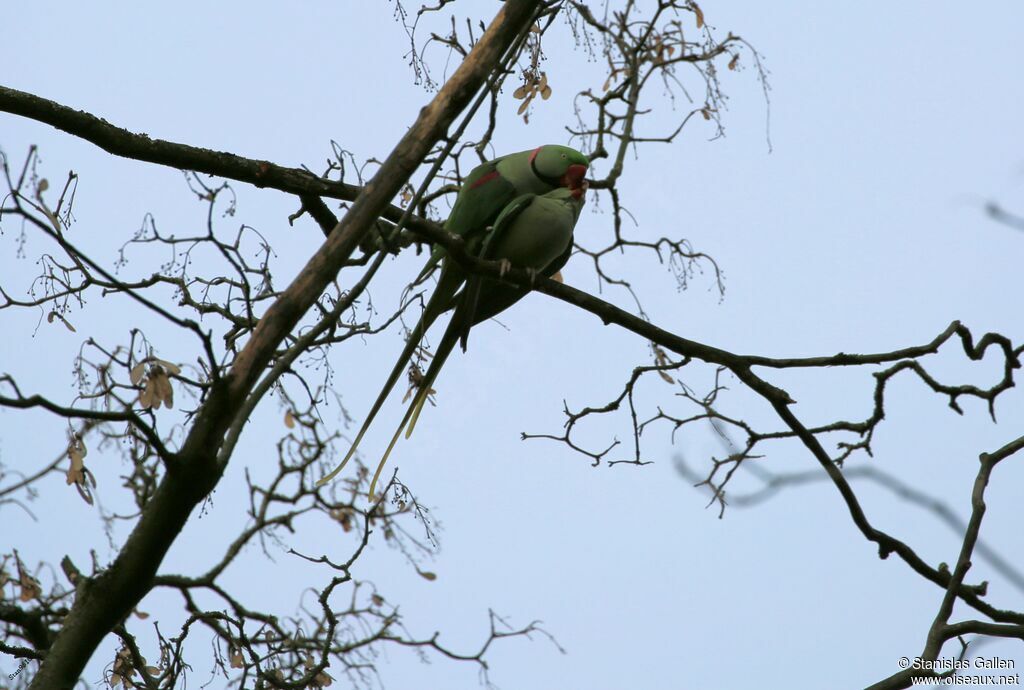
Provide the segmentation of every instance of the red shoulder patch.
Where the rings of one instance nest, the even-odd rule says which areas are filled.
[[[499,172],[495,170],[483,176],[470,185],[469,189],[474,189],[481,186],[494,179],[500,176]]]

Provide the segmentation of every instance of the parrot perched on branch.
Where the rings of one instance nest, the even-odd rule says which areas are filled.
[[[486,260],[499,260],[507,271],[510,266],[526,269],[533,275],[549,277],[559,271],[569,258],[573,244],[573,231],[585,201],[586,182],[578,189],[560,188],[541,196],[530,194],[519,196],[502,212],[485,240],[479,258]],[[413,399],[381,461],[371,485],[371,494],[381,469],[404,428],[406,439],[410,437],[439,372],[457,342],[462,341],[464,350],[469,328],[502,312],[527,294],[527,290],[479,276],[471,276],[462,292],[450,321]]]
[[[464,182],[445,226],[446,231],[463,237],[468,253],[549,276],[558,271],[568,258],[572,248],[572,231],[583,203],[589,161],[583,154],[565,146],[547,145],[533,150],[507,155],[474,168]],[[456,308],[442,341],[427,374],[431,382],[456,341],[462,340],[464,349],[469,330],[473,325],[496,315],[525,295],[526,290],[471,276],[464,290],[458,291],[467,281],[466,272],[447,256],[443,247],[437,246],[416,281],[422,280],[440,261],[441,271],[438,283],[421,316],[346,456],[338,467],[317,482],[320,487],[337,475],[354,454],[364,435],[431,325],[443,312]],[[413,414],[411,430],[430,388],[425,378],[395,439]],[[371,497],[384,462],[394,443],[394,439],[371,482]],[[454,339],[447,344],[450,330]]]

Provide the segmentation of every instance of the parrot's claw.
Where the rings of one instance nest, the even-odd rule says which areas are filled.
[[[538,278],[539,272],[532,268],[526,268],[529,278],[529,285],[531,290],[535,287],[537,276]]]
[[[499,260],[499,274],[500,278],[504,278],[507,273],[511,270],[512,266],[511,262],[507,259],[503,258]]]

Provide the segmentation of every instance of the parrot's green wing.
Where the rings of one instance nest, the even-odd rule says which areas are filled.
[[[497,167],[499,162],[524,154],[514,154],[477,165],[465,179],[450,214],[444,225],[445,230],[460,236],[469,241],[473,235],[487,227],[516,194],[516,187],[499,173]],[[443,246],[438,245],[433,248],[431,255],[419,275],[416,282],[421,280],[445,257],[446,252]]]
[[[491,230],[486,236],[479,254],[480,258],[488,260],[492,259],[494,248],[524,211],[530,207],[538,196],[534,194],[522,194],[506,205],[495,221]]]
[[[503,211],[491,233],[487,236],[480,254],[485,259],[503,258],[520,268],[527,268],[544,277],[551,277],[566,264],[573,250],[573,231],[585,198],[566,189],[556,189],[544,195],[531,197],[528,203],[525,197],[519,197]],[[461,338],[462,350],[466,350],[469,331],[473,326],[507,309],[527,294],[530,290],[474,275],[469,276],[461,298],[467,305]]]
[[[493,227],[486,237],[478,257],[485,260],[493,259],[493,250],[509,229],[526,209],[533,203],[537,196],[532,194],[525,194],[515,198],[501,213],[495,222]],[[482,319],[476,319],[475,315],[478,309],[482,284],[485,279],[476,274],[469,276],[463,289],[461,296],[462,307],[465,313],[461,321],[460,341],[462,350],[466,351],[470,329]]]
[[[469,321],[469,328],[498,315],[513,305],[528,294],[529,290],[509,284],[490,282],[486,290],[478,298]],[[537,274],[550,279],[565,266],[572,254],[574,245],[570,242],[559,257]],[[465,352],[465,342],[463,348]]]

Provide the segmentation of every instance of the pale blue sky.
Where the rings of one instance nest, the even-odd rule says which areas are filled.
[[[542,296],[532,296],[495,323],[479,328],[468,356],[453,356],[439,383],[439,407],[426,411],[412,443],[399,445],[394,465],[444,525],[436,582],[425,582],[383,546],[369,552],[356,571],[401,606],[408,629],[472,650],[485,634],[488,607],[522,625],[538,618],[569,652],[564,656],[544,641],[510,640],[492,650],[492,680],[503,688],[691,688],[700,689],[861,687],[898,670],[897,659],[917,654],[943,594],[894,558],[882,562],[854,528],[834,489],[824,485],[795,491],[752,509],[731,509],[722,521],[672,468],[676,453],[703,467],[720,449],[703,428],[671,439],[655,427],[644,441],[650,467],[596,467],[552,442],[519,440],[519,432],[559,432],[563,398],[574,408],[610,401],[646,353],[646,343]],[[986,220],[981,205],[993,198],[1024,213],[1024,150],[1020,3],[704,3],[709,24],[746,37],[764,56],[770,75],[772,153],[765,142],[765,102],[753,69],[721,73],[729,99],[724,140],[696,118],[674,146],[643,146],[621,184],[641,237],[685,236],[724,267],[727,292],[721,303],[706,274],[682,294],[654,260],[636,255],[618,264],[635,282],[653,321],[690,338],[744,353],[792,356],[885,350],[929,341],[953,319],[1021,341],[1024,235]],[[17,25],[0,44],[4,84],[59,101],[153,136],[319,170],[334,138],[360,157],[384,157],[427,98],[405,63],[406,38],[388,3],[178,3],[167,5],[18,2]],[[0,146],[14,161],[38,143],[51,180],[79,172],[76,238],[96,256],[110,258],[151,211],[164,229],[195,230],[205,211],[189,197],[178,172],[119,159],[47,127],[0,113]],[[1020,435],[1024,404],[1018,390],[1005,394],[994,426],[975,402],[962,419],[908,378],[894,386],[873,459],[857,456],[949,502],[965,518],[977,455]],[[116,306],[96,299],[72,317],[77,335],[45,324],[30,342],[36,316],[1,315],[0,369],[21,371],[28,389],[65,395],[72,358],[84,338],[134,326]],[[111,554],[90,509],[53,476],[34,507],[75,530],[4,508],[5,539],[27,559]],[[193,519],[162,570],[191,573],[205,569],[244,519],[243,469],[271,462],[272,439],[252,429],[202,520]],[[510,116],[494,146],[500,153],[565,138],[573,90],[601,84],[600,68],[565,46],[547,45],[554,96],[525,124]],[[278,249],[278,288],[321,241],[311,224],[286,225],[296,202],[282,194],[239,186],[239,221],[257,227]],[[810,375],[765,372],[799,401],[794,410],[810,422],[869,413],[871,376],[831,370]],[[394,334],[335,350],[336,382],[349,413],[360,420],[401,346]],[[927,515],[866,486],[860,488],[870,519],[910,543],[932,564],[954,560],[959,540]],[[283,553],[271,564],[254,548],[243,571],[229,573],[242,593],[288,613],[302,588],[322,585],[322,575]],[[1018,457],[997,467],[983,536],[1007,558],[1024,567],[1020,504],[1024,470]],[[0,452],[5,463],[32,468],[57,453],[63,436],[41,417],[0,411]],[[427,667],[397,648],[379,666],[387,687],[474,688],[476,669],[438,660]],[[389,262],[374,296],[385,313],[421,260],[410,256]],[[937,359],[940,374],[987,384],[999,375],[992,360],[966,367],[954,349]],[[323,525],[299,533],[289,545],[310,552],[349,553],[342,534]],[[772,428],[770,411],[730,380],[724,408]],[[977,561],[970,580],[992,579],[991,602],[1020,611],[1024,598]],[[814,459],[797,447],[780,448],[761,462],[773,471],[813,469]],[[641,387],[643,409],[678,405],[667,385],[654,378]],[[2,273],[30,276],[35,265],[13,259],[15,236],[5,231],[0,250]],[[115,501],[120,467],[95,460],[101,500]],[[611,425],[592,425],[584,438],[595,445],[630,433],[625,413]],[[609,216],[586,213],[576,231],[582,239],[608,236]],[[588,291],[596,286],[585,261],[573,260],[564,272],[568,282]],[[365,449],[382,444],[400,408],[392,403]],[[983,651],[1024,662],[1020,644],[1001,642]],[[96,681],[114,648],[108,644],[88,669]],[[153,597],[141,609],[176,612],[177,602]],[[709,370],[696,368],[685,379],[700,391],[710,380]],[[673,128],[668,110],[650,120],[658,133]],[[42,367],[25,368],[26,341]],[[605,297],[629,308],[628,296],[606,290]],[[175,359],[174,334],[160,345]],[[44,244],[29,234],[29,256]]]

